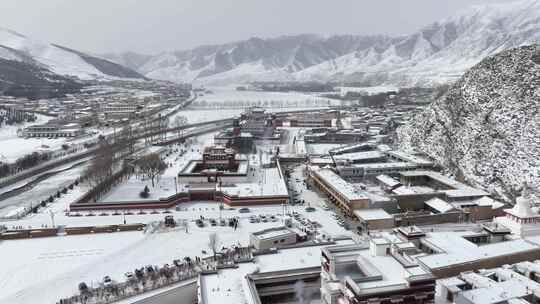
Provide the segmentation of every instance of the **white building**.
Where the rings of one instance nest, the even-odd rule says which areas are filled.
[[[368,244],[334,246],[323,248],[321,262],[322,266],[321,277],[321,300],[322,304],[353,303],[363,304],[368,303],[433,303],[435,292],[435,278],[426,270],[420,266],[413,260],[406,260],[400,256],[399,251],[407,242],[391,235],[371,239]]]
[[[516,199],[516,203],[513,208],[504,210],[505,216],[501,217],[495,218],[495,222],[508,228],[512,231],[512,233],[521,237],[540,235],[540,214],[531,208],[532,199],[528,193],[524,193]]]
[[[71,123],[63,125],[57,124],[49,124],[29,126],[23,130],[22,135],[25,137],[50,137],[54,138],[63,137],[75,137],[81,135],[83,132],[83,130],[79,124],[75,123]]]
[[[506,265],[502,267],[490,269],[484,269],[477,272],[465,272],[455,277],[441,280],[438,283],[440,287],[441,298],[451,303],[462,304],[497,304],[501,303],[516,304],[525,304],[538,303],[540,300],[540,285],[535,271],[539,270],[540,266],[537,262],[523,262],[513,265]]]
[[[284,246],[295,244],[297,241],[297,234],[293,231],[285,227],[277,227],[275,228],[271,228],[251,233],[250,238],[250,245],[259,250],[267,250],[271,248],[278,248]]]

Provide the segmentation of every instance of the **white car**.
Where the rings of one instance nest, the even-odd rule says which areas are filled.
[[[125,276],[128,282],[129,281],[134,281],[136,279],[134,274],[131,272],[127,272],[126,271]]]
[[[113,282],[112,283],[112,279],[108,276],[105,276],[103,280],[103,283],[105,287],[111,286]]]

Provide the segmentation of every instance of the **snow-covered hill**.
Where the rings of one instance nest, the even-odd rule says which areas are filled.
[[[417,32],[404,37],[366,36],[344,36],[322,37],[311,35],[290,36],[268,39],[254,38],[244,41],[221,45],[205,46],[186,51],[166,52],[156,56],[116,55],[109,58],[132,68],[149,77],[180,82],[196,80],[209,83],[228,83],[258,80],[342,80],[363,82],[367,85],[391,84],[408,86],[437,84],[457,80],[465,71],[485,57],[510,48],[540,42],[540,0],[527,0],[510,3],[476,6],[436,23],[429,25]]]
[[[398,136],[402,149],[415,149],[427,153],[458,177],[512,200],[518,192],[524,182],[540,191],[540,45],[533,45],[505,51],[492,57],[487,58],[464,74],[462,78],[454,84],[444,96],[432,104],[422,113],[411,119],[408,125],[398,129]]]
[[[0,28],[0,59],[21,62],[26,64],[30,64],[49,71],[60,76],[65,76],[76,77],[83,80],[103,79],[103,80],[123,78],[144,78],[140,74],[130,69],[104,59],[60,46],[33,39],[16,32],[8,29]]]

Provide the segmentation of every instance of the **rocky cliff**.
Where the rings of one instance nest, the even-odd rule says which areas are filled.
[[[534,187],[539,187],[540,181],[540,45],[533,45],[505,51],[485,59],[465,73],[449,90],[445,95],[431,105],[408,124],[398,130],[399,145],[407,150],[415,149],[427,153],[448,169],[459,178],[480,186],[511,201],[525,182]]]

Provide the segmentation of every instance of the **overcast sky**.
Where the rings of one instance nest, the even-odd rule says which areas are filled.
[[[329,34],[384,34],[397,35],[410,33],[429,23],[439,20],[473,4],[500,2],[510,2],[503,0],[0,0],[0,27],[10,28],[23,34],[84,51],[96,53],[131,51],[146,53],[157,53],[168,50],[186,49],[203,44],[213,44],[246,39],[254,36],[263,38],[289,34],[308,33]]]

